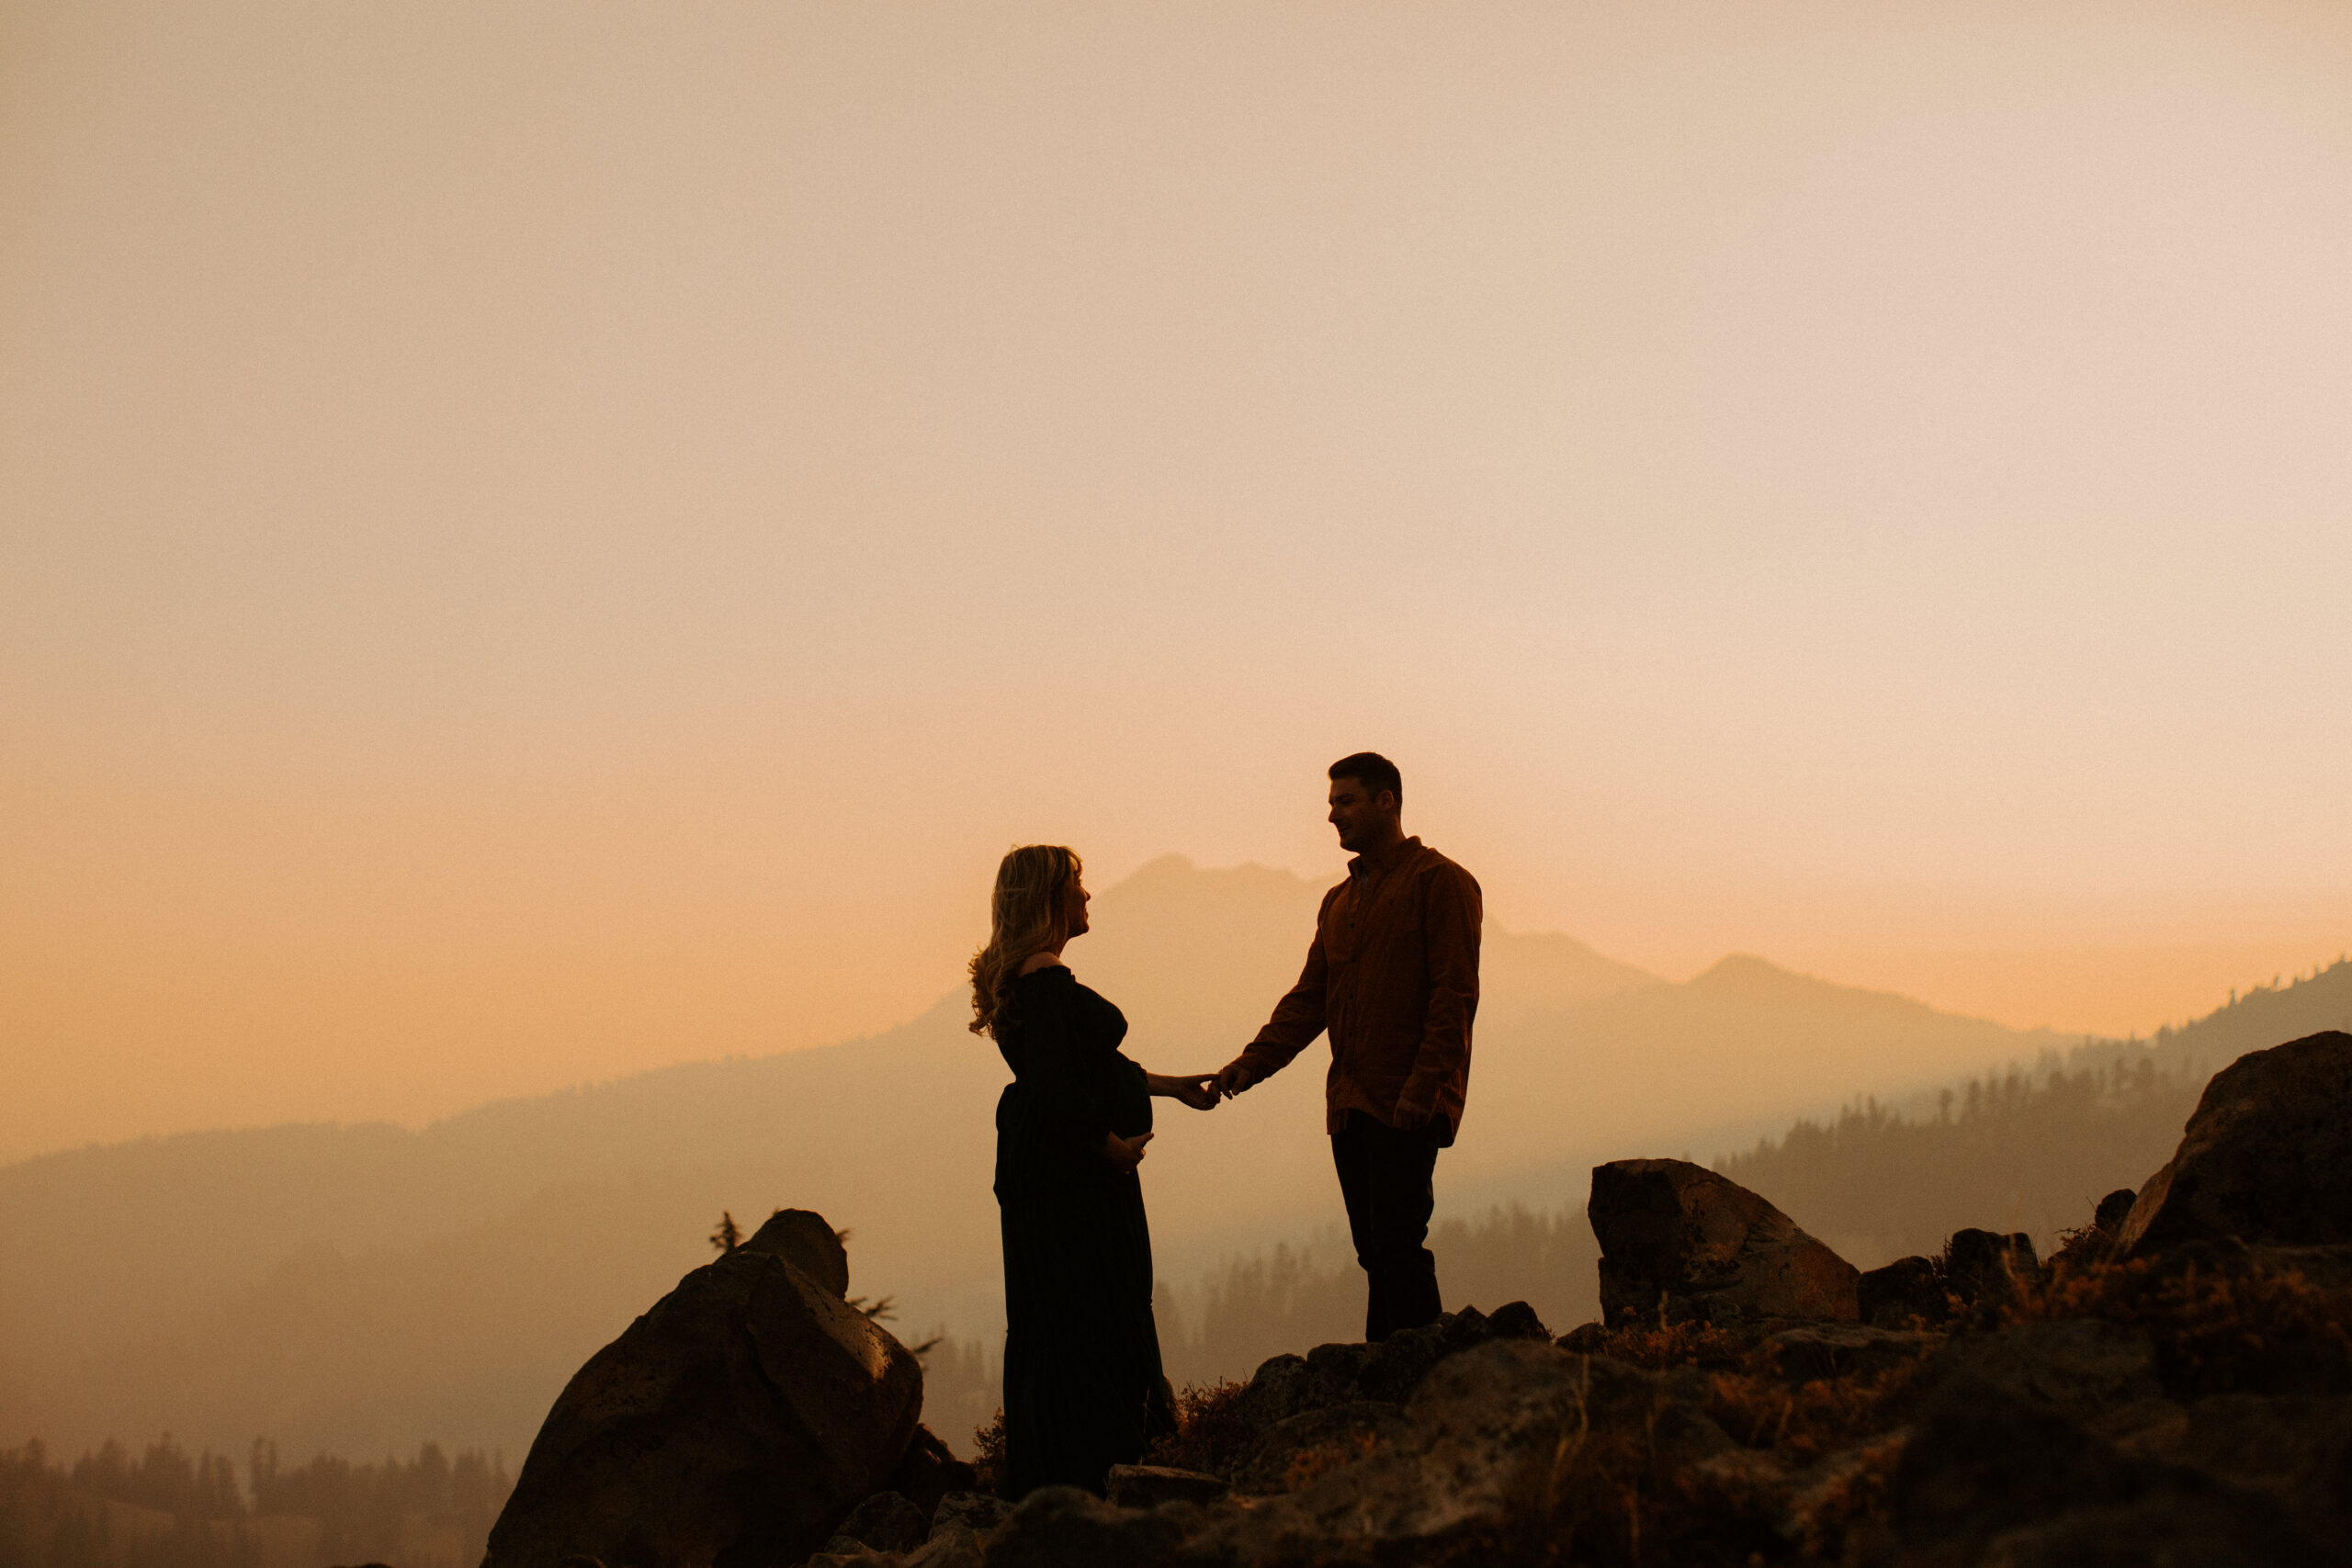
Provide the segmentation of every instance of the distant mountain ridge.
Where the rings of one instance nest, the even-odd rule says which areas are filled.
[[[2187,1026],[2165,1029],[2154,1041],[2094,1041],[2014,1070],[1951,1085],[1897,1104],[1851,1103],[1834,1117],[1806,1122],[1717,1162],[1717,1168],[1770,1199],[1851,1261],[1867,1269],[1907,1254],[1932,1254],[1962,1224],[2029,1232],[2045,1250],[2067,1229],[2083,1225],[2098,1199],[2120,1187],[2138,1188],[2173,1152],[2212,1074],[2246,1054],[2331,1030],[2352,1030],[2352,964],[2341,960],[2286,985],[2259,987]]]
[[[898,1296],[909,1325],[989,1333],[996,1305],[991,1107],[1007,1073],[990,1043],[966,1032],[967,1000],[954,992],[920,1018],[865,1040],[764,1058],[684,1065],[592,1088],[484,1106],[413,1134],[379,1124],[204,1134],[40,1156],[0,1171],[0,1423],[65,1444],[167,1426],[185,1441],[235,1446],[258,1434],[350,1451],[435,1439],[518,1448],[568,1371],[707,1252],[700,1239],[723,1207],[744,1218],[782,1203],[816,1208],[854,1229],[854,1289]],[[1489,931],[1468,1119],[1441,1176],[1442,1197],[1458,1202],[1515,1194],[1554,1206],[1596,1158],[1732,1145],[1860,1091],[1896,1092],[2072,1043],[1790,973],[1756,957],[1731,957],[1687,985],[1668,983],[1564,936]],[[1205,1070],[1228,1059],[1297,973],[1322,886],[1263,866],[1204,871],[1167,856],[1096,897],[1094,931],[1069,951],[1080,976],[1124,1006],[1133,1022],[1129,1052],[1158,1070]],[[1238,1101],[1206,1116],[1166,1108],[1146,1173],[1163,1270],[1329,1224],[1338,1209],[1322,1129],[1319,1049]]]
[[[2341,955],[2334,964],[2315,966],[2311,974],[2232,994],[2226,1005],[2184,1026],[2164,1026],[2147,1040],[2096,1038],[2067,1052],[2069,1067],[2086,1067],[2145,1056],[2165,1073],[2200,1066],[2208,1075],[2244,1054],[2327,1030],[2352,1027],[2352,956]]]

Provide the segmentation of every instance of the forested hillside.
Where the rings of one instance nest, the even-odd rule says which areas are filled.
[[[298,1466],[281,1466],[275,1443],[256,1440],[249,1450],[245,1487],[230,1458],[207,1451],[191,1456],[166,1434],[135,1456],[111,1439],[68,1465],[53,1460],[40,1441],[0,1451],[0,1568],[322,1568],[334,1563],[392,1560],[406,1568],[472,1568],[513,1484],[503,1458],[467,1450],[452,1461],[436,1444],[424,1444],[413,1459],[359,1463],[322,1453]]]
[[[2061,1229],[2084,1224],[2099,1197],[2118,1188],[2140,1186],[2170,1155],[2211,1075],[2244,1054],[2330,1029],[2352,1029],[2352,963],[2341,961],[2286,984],[2259,987],[2188,1026],[2161,1030],[2154,1040],[2094,1040],[2031,1068],[1969,1080],[1943,1090],[1931,1111],[1901,1113],[1867,1098],[1827,1122],[1800,1122],[1786,1134],[1716,1162],[1716,1169],[1765,1196],[1859,1267],[1870,1268],[1905,1255],[1933,1252],[1952,1231],[1966,1226],[2030,1232],[2045,1254]]]

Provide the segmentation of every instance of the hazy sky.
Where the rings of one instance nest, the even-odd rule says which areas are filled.
[[[0,4],[0,1158],[93,1137],[311,1115],[407,1117],[675,1060],[820,1043],[906,1018],[956,983],[1000,851],[1037,837],[1078,844],[1102,885],[1160,852],[1333,873],[1320,768],[1362,745],[1404,763],[1410,826],[1476,870],[1502,924],[1562,930],[1678,979],[1733,949],[2022,1025],[2141,1030],[2352,947],[2352,8],[2310,4],[781,5]]]

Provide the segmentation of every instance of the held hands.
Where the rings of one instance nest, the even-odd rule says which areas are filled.
[[[1145,1146],[1155,1136],[1153,1133],[1148,1131],[1130,1138],[1123,1138],[1114,1134],[1106,1134],[1102,1153],[1105,1159],[1122,1171],[1134,1172],[1145,1156]]]
[[[1215,1074],[1180,1076],[1170,1080],[1170,1096],[1193,1110],[1206,1111],[1214,1108],[1222,1097]]]
[[[1216,1074],[1216,1083],[1220,1093],[1227,1096],[1237,1095],[1247,1090],[1259,1079],[1259,1076],[1243,1057],[1238,1057]]]
[[[1173,1076],[1147,1073],[1148,1090],[1153,1095],[1172,1098],[1193,1109],[1205,1111],[1215,1107],[1221,1097],[1215,1074],[1204,1074]]]

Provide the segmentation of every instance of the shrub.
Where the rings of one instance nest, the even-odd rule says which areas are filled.
[[[2204,1258],[2192,1254],[2054,1271],[2049,1283],[2028,1296],[2016,1311],[2016,1319],[2098,1318],[2146,1331],[2155,1344],[2159,1374],[2169,1394],[2183,1401],[2217,1392],[2321,1394],[2352,1393],[2352,1286],[2315,1283],[2292,1266],[2236,1258],[2218,1250]]]
[[[1247,1421],[1241,1399],[1249,1385],[1219,1379],[1207,1384],[1189,1383],[1174,1396],[1177,1432],[1154,1440],[1145,1457],[1145,1462],[1226,1475],[1256,1432]]]
[[[976,1428],[973,1437],[974,1454],[971,1462],[977,1474],[978,1490],[993,1494],[996,1490],[1002,1473],[1005,1450],[1005,1415],[1001,1405],[989,1422]]]

